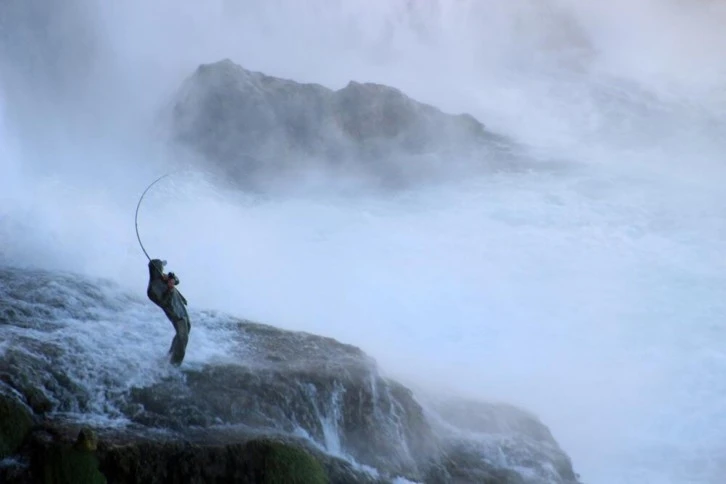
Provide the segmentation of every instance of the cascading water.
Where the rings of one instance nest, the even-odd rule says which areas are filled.
[[[1,17],[0,57],[0,261],[6,264],[44,267],[106,277],[143,296],[147,268],[133,233],[133,209],[142,189],[168,166],[156,115],[196,65],[229,57],[247,68],[339,88],[350,80],[388,83],[443,110],[469,112],[490,128],[527,145],[533,156],[566,161],[565,169],[489,176],[385,197],[325,195],[268,199],[225,194],[190,181],[177,181],[147,197],[139,225],[151,256],[165,258],[179,275],[190,304],[330,336],[364,347],[386,371],[431,389],[520,404],[539,415],[572,458],[585,483],[718,483],[724,474],[726,338],[721,319],[726,310],[723,201],[724,74],[719,58],[726,44],[723,7],[715,2],[619,1],[593,5],[567,0],[377,2],[320,0],[305,2],[125,2],[122,6],[81,0],[42,8],[46,16],[18,2]],[[63,371],[82,383],[91,418],[108,419],[116,414],[104,393],[163,378],[162,361],[172,330],[155,308],[104,295],[92,331],[73,322],[85,305],[59,283],[36,291],[39,297],[59,298],[65,308],[47,320],[59,330],[45,336],[15,328],[0,346],[3,352],[29,338],[75,350],[63,363]],[[190,364],[227,359],[240,349],[212,317],[194,325],[188,351]],[[74,40],[60,50],[51,44],[57,36]],[[56,37],[33,34],[32,26],[43,25]],[[90,28],[76,35],[78,20]]]

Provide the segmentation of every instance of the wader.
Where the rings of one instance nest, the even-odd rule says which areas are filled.
[[[163,262],[158,259],[152,259],[149,263],[149,283],[147,289],[147,295],[151,301],[161,308],[174,327],[176,333],[169,348],[170,362],[178,367],[183,361],[191,327],[190,321],[186,307],[187,301],[174,286],[180,282],[174,275],[172,280],[163,273]]]

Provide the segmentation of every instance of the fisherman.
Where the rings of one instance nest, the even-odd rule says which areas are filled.
[[[186,309],[187,301],[175,286],[179,284],[179,278],[172,272],[164,274],[163,270],[166,262],[159,259],[151,259],[148,264],[149,270],[149,281],[147,289],[147,295],[149,299],[162,309],[175,328],[176,334],[173,339],[169,352],[171,363],[176,366],[180,365],[183,361],[191,327],[190,320]]]

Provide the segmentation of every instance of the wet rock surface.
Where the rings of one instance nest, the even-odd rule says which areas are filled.
[[[33,423],[30,410],[5,386],[1,384],[0,389],[0,460],[14,454],[24,441]]]
[[[381,377],[374,362],[357,348],[330,339],[304,333],[283,331],[257,324],[238,321],[240,340],[250,349],[246,365],[225,364],[183,371],[183,377],[168,380],[149,387],[132,389],[126,412],[131,420],[142,425],[172,429],[181,432],[190,427],[235,426],[292,434],[302,432],[324,447],[345,452],[360,462],[394,474],[421,475],[428,462],[438,451],[432,431],[413,395],[401,385]]]
[[[139,384],[105,376],[104,366],[92,359],[104,356],[72,339],[86,325],[111,316],[123,318],[144,302],[118,293],[111,285],[74,276],[0,268],[0,387],[0,449],[7,458],[0,467],[1,482],[349,482],[390,482],[398,476],[417,482],[446,483],[484,482],[499,483],[577,483],[572,464],[545,426],[530,414],[511,406],[459,401],[421,400],[410,389],[380,374],[375,362],[357,347],[311,334],[283,330],[222,315],[197,313],[197,331],[223,328],[229,334],[231,353],[224,361],[186,364],[151,376]],[[45,285],[46,291],[34,291],[28,279]],[[132,348],[118,349],[133,364]],[[61,292],[48,291],[52,280]]]

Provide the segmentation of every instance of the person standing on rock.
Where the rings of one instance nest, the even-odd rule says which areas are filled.
[[[148,264],[149,270],[149,281],[147,289],[147,295],[149,299],[162,309],[175,328],[176,333],[169,348],[170,362],[178,367],[183,361],[191,327],[189,316],[186,308],[187,302],[184,297],[175,287],[180,283],[178,278],[172,271],[165,275],[163,271],[166,262],[159,259],[151,259]]]

